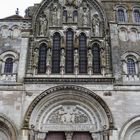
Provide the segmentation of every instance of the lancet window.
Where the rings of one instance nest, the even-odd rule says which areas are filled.
[[[83,32],[81,35],[80,33],[79,40],[79,73],[87,73],[87,38],[85,34]]]
[[[40,46],[39,50],[39,54],[38,67],[38,73],[41,74],[46,73],[46,60],[47,56],[46,58],[47,54],[47,47],[46,43],[42,43]]]
[[[60,73],[60,56],[61,42],[61,37],[59,33],[55,33],[53,37],[53,41],[52,54],[52,73]]]
[[[73,73],[74,65],[74,57],[73,59],[74,55],[73,57],[74,53],[74,48],[73,50],[74,45],[73,47],[74,41],[73,43],[74,34],[72,30],[70,28],[66,33],[66,64],[65,69],[66,73]]]
[[[102,73],[101,72],[100,59],[100,49],[99,44],[95,43],[94,43],[92,47],[93,61],[93,73],[98,74]]]

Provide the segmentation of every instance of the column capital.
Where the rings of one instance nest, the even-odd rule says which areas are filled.
[[[72,140],[73,132],[69,131],[70,132],[65,132],[66,140]]]
[[[38,132],[38,137],[36,138],[43,140],[44,140],[47,134],[46,132]]]

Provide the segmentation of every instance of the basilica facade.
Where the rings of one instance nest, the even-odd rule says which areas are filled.
[[[24,18],[18,14],[17,10],[15,15],[0,19],[0,140],[92,140],[139,140],[140,136],[140,0],[130,0],[124,1],[110,0],[44,0],[26,9]]]

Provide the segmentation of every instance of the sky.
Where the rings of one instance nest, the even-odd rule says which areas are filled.
[[[24,16],[25,10],[28,8],[26,7],[32,6],[36,3],[39,3],[43,0],[1,0],[0,7],[0,19],[6,17],[10,16],[15,14],[16,9],[19,8],[19,15]]]

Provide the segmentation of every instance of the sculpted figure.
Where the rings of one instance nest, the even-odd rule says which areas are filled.
[[[82,25],[84,26],[88,26],[88,22],[89,24],[88,20],[89,22],[88,17],[88,11],[87,7],[83,7],[83,11],[82,20]]]
[[[67,14],[67,22],[73,22],[73,8],[72,7],[68,7]]]
[[[88,57],[87,55],[88,59],[88,67],[92,67],[93,55],[91,49],[89,49],[88,52]]]
[[[101,52],[101,63],[102,67],[105,67],[106,65],[105,52],[104,48]]]
[[[94,36],[99,36],[99,30],[100,22],[99,18],[97,14],[95,14],[94,16],[93,14],[92,21],[92,29]]]
[[[57,3],[54,3],[52,7],[52,16],[51,14],[52,18],[52,24],[53,26],[57,26],[58,24],[58,16],[57,18],[58,14],[58,7]]]
[[[38,59],[39,55],[38,53],[38,49],[35,49],[34,51],[33,64],[34,67],[37,67],[38,63]]]
[[[64,49],[61,50],[60,63],[60,67],[64,67],[65,65],[65,53]]]
[[[47,32],[48,22],[45,15],[41,15],[39,19],[40,32],[40,36],[45,36]]]
[[[50,47],[47,51],[47,67],[50,67],[51,65],[51,51]]]
[[[74,66],[77,67],[79,66],[79,56],[77,48],[74,53]]]
[[[69,6],[73,5],[73,7],[76,3],[76,0],[66,0],[66,5],[71,5]]]

